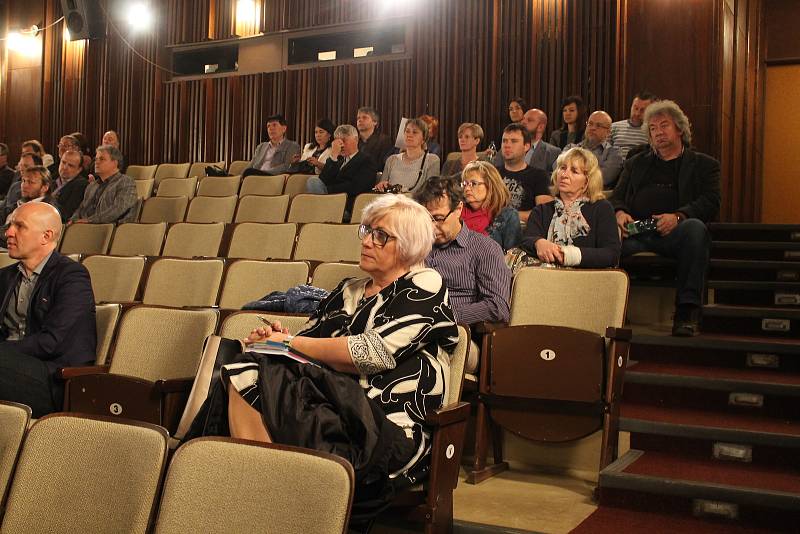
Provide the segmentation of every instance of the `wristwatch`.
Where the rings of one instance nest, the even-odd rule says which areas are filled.
[[[686,218],[686,217],[683,213],[679,212],[675,212],[675,214],[677,221],[678,224],[685,220]]]
[[[283,341],[283,343],[286,349],[290,349],[291,347],[291,343],[295,336],[291,335],[287,335],[287,336]]]

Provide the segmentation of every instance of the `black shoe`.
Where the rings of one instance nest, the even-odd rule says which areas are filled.
[[[700,325],[701,307],[693,305],[682,304],[677,306],[673,323],[672,335],[678,337],[690,337],[698,335],[700,331]]]

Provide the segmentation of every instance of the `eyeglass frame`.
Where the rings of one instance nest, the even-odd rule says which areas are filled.
[[[397,239],[397,236],[392,235],[380,228],[373,228],[366,224],[360,224],[358,230],[359,239],[363,241],[369,234],[374,246],[381,248],[385,247],[390,239]],[[385,239],[376,237],[376,231],[381,233],[377,235],[386,235]]]
[[[434,224],[441,224],[445,222],[449,217],[449,216],[461,207],[460,203],[456,207],[452,209],[444,216],[437,216],[431,215],[431,219]],[[437,217],[442,217],[441,219],[437,219]]]
[[[462,180],[461,185],[462,189],[465,189],[468,185],[470,188],[474,188],[479,185],[486,185],[486,182],[484,181],[479,182],[474,180]]]

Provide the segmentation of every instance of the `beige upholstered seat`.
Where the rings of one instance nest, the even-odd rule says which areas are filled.
[[[338,533],[346,532],[352,501],[354,481],[353,467],[339,456],[310,450],[272,444],[260,444],[225,438],[198,438],[180,447],[173,457],[166,479],[155,530],[159,534],[194,532],[251,532],[261,530],[285,534]],[[202,503],[203,513],[198,513],[198,503]]]
[[[165,178],[158,186],[156,197],[175,197],[184,196],[190,199],[194,197],[197,187],[197,177],[193,176],[185,178]]]
[[[293,174],[287,177],[284,189],[284,194],[288,194],[292,198],[299,194],[306,193],[306,183],[309,177],[313,176],[315,175]]]
[[[258,260],[275,259],[291,259],[297,232],[297,225],[293,223],[267,224],[244,222],[235,225],[228,250],[227,257],[232,258],[241,258]]]
[[[126,169],[125,174],[137,180],[141,180],[154,179],[158,166],[158,165],[143,166],[137,165],[129,165]]]
[[[302,226],[300,230],[293,258],[296,259],[325,262],[358,262],[360,258],[361,243],[358,237],[358,224],[309,223]]]
[[[380,193],[361,193],[356,197],[350,219],[352,223],[359,223],[361,219],[361,215],[365,207],[374,200],[383,195]]]
[[[145,258],[141,256],[116,256],[94,255],[84,259],[83,264],[89,273],[96,302],[130,302],[135,300],[145,263]]]
[[[219,303],[220,308],[229,308],[240,309],[245,303],[257,300],[273,291],[285,291],[292,287],[307,283],[308,279],[309,267],[306,262],[277,262],[246,260],[236,260],[228,265]]]
[[[236,195],[225,197],[197,197],[191,200],[186,218],[187,222],[205,223],[218,222],[228,223],[232,222],[238,199]]]
[[[245,177],[241,185],[240,196],[251,195],[270,196],[283,194],[283,190],[287,175],[281,174],[282,175],[268,176],[252,175]]]
[[[130,256],[137,255],[152,256],[156,256],[160,255],[162,249],[167,224],[164,222],[156,223],[127,223],[119,225],[115,230],[109,254],[113,255]]]
[[[223,321],[219,330],[219,336],[232,339],[242,339],[247,337],[253,329],[263,325],[256,317],[260,315],[271,321],[280,321],[282,327],[288,328],[290,334],[296,334],[306,323],[309,317],[301,315],[293,315],[269,312],[245,311],[240,311],[227,316]]]
[[[347,197],[346,193],[321,195],[313,194],[298,194],[292,200],[287,218],[287,222],[309,223],[314,222],[327,222],[338,223],[342,222]]]
[[[183,221],[185,216],[188,203],[188,197],[181,196],[179,197],[151,197],[145,201],[143,207],[139,220],[142,223],[153,223],[162,222],[171,223]]]
[[[114,333],[121,314],[122,305],[118,304],[101,304],[96,306],[96,317],[97,337],[96,356],[95,365],[104,365],[107,360],[108,353],[110,349]]]
[[[211,176],[205,177],[200,181],[197,192],[197,196],[205,196],[224,197],[238,194],[241,178],[237,175],[235,176]]]
[[[333,290],[343,279],[352,277],[361,278],[368,276],[365,272],[361,270],[358,264],[350,263],[329,262],[318,265],[314,271],[312,276],[311,285],[328,290]]]
[[[285,221],[289,203],[289,195],[266,196],[248,195],[240,197],[236,214],[235,222],[272,223],[281,223]]]
[[[171,256],[183,258],[202,257],[215,257],[219,255],[219,251],[225,227],[225,223],[191,223],[185,222],[174,224],[168,231],[163,251],[163,256]]]
[[[447,398],[444,403],[445,407],[450,406],[459,402],[461,397],[465,367],[470,347],[470,333],[462,326],[458,324],[459,341],[451,356],[448,390]]]
[[[66,414],[53,414],[38,420],[28,432],[14,477],[2,526],[2,532],[15,533],[46,532],[112,534],[123,532],[131,534],[147,532],[159,490],[161,475],[166,463],[167,432],[154,425],[140,423],[132,424]]]
[[[108,249],[114,229],[114,225],[110,223],[106,224],[92,224],[83,223],[79,224],[73,224],[67,227],[61,242],[60,251],[63,255],[72,254],[105,254]]]
[[[151,197],[154,185],[154,179],[151,178],[147,179],[137,179],[134,181],[135,183],[137,194],[137,198],[143,201]]]
[[[225,170],[226,166],[226,162],[223,160],[215,162],[196,162],[192,163],[190,167],[188,172],[188,176],[192,177],[198,177],[198,178],[206,176],[206,167],[211,166],[215,166]]]
[[[4,506],[4,497],[9,486],[23,438],[31,417],[31,409],[25,405],[0,400],[0,511]]]
[[[233,175],[242,175],[244,171],[249,167],[249,161],[243,160],[237,160],[233,161],[228,169],[228,174]]]
[[[156,190],[160,186],[160,182],[164,179],[169,178],[186,178],[190,167],[190,163],[177,163],[179,164],[162,163],[158,167],[154,176]]]
[[[8,252],[0,252],[0,268],[2,268],[17,263],[19,260],[10,257]]]
[[[223,261],[218,259],[197,260],[170,258],[158,258],[152,265],[146,282],[142,302],[146,304],[180,307],[189,306],[213,306],[216,302],[223,271]]]

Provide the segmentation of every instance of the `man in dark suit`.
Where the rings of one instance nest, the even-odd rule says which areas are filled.
[[[309,193],[324,194],[347,193],[346,213],[351,213],[355,199],[359,194],[372,191],[376,181],[376,175],[372,159],[365,153],[358,149],[359,134],[354,126],[346,124],[337,127],[334,133],[334,139],[331,145],[331,155],[320,173],[319,177],[313,176],[309,178],[306,184],[306,189]]]
[[[12,214],[9,228],[6,232],[9,256],[20,262],[0,270],[0,295],[2,295],[0,331],[0,386],[0,399],[23,403],[31,407],[36,418],[61,408],[63,397],[63,386],[56,378],[57,368],[90,364],[95,360],[96,334],[94,297],[88,272],[81,264],[61,255],[55,250],[62,230],[60,215],[53,206],[43,203],[25,203]]]
[[[720,164],[713,157],[691,150],[691,130],[689,120],[675,102],[664,100],[652,104],[646,109],[644,122],[647,126],[652,149],[628,159],[610,200],[615,207],[617,222],[623,237],[622,256],[648,251],[677,259],[677,279],[676,310],[672,333],[676,336],[692,336],[698,334],[706,272],[710,256],[710,237],[706,225],[717,216],[721,204],[720,181]],[[628,225],[635,220],[656,219],[657,230],[630,234]]]
[[[54,187],[53,197],[62,217],[62,222],[66,222],[80,205],[83,200],[85,191],[88,184],[88,178],[82,171],[82,156],[79,152],[72,150],[68,150],[62,154],[58,168],[59,174]]]

